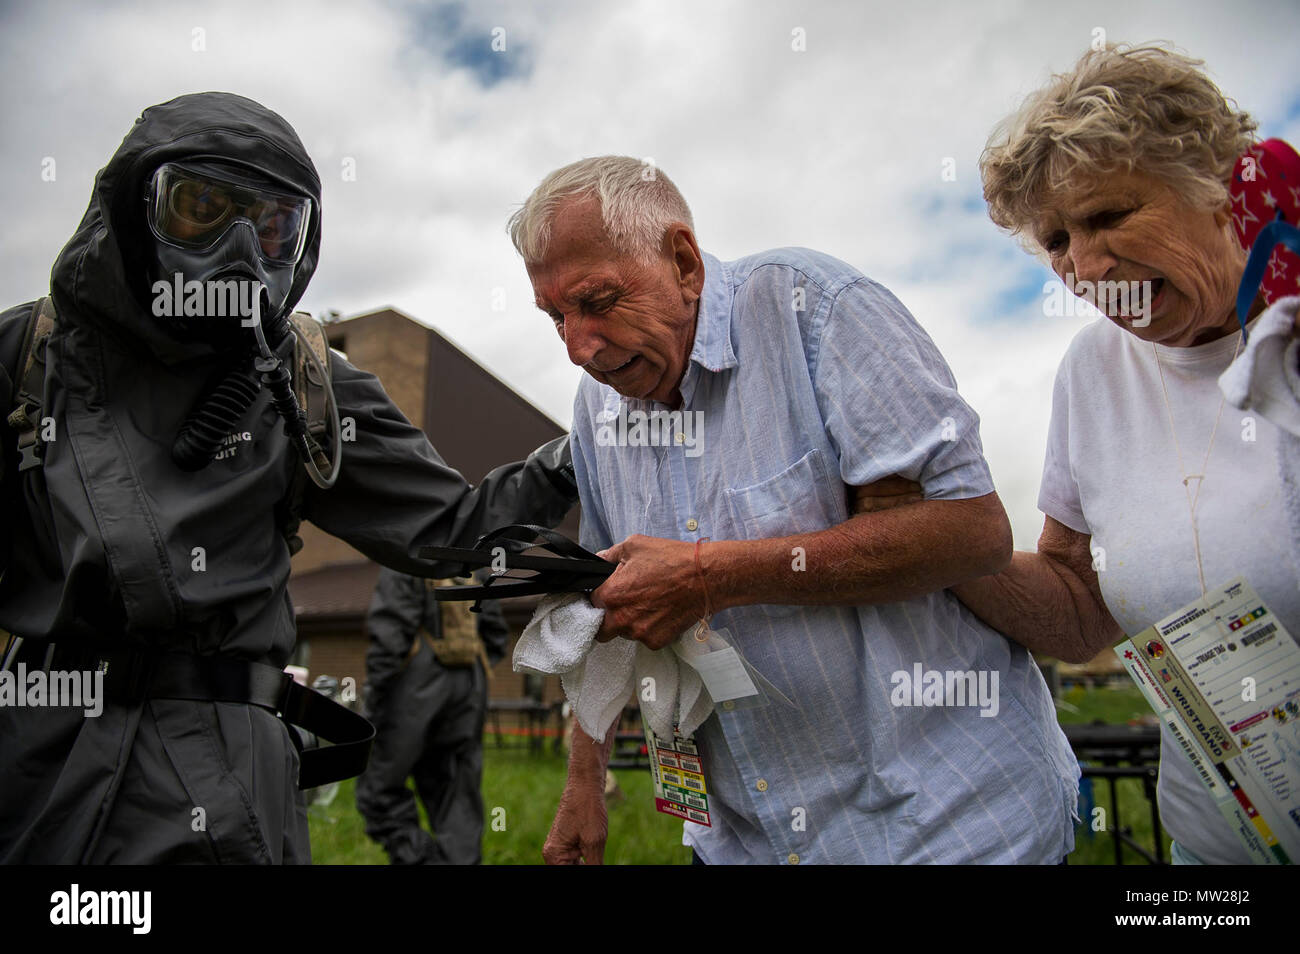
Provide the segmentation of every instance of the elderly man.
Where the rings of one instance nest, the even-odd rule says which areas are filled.
[[[591,600],[606,611],[598,639],[635,639],[656,650],[707,615],[790,703],[716,709],[696,735],[710,794],[711,828],[686,821],[684,839],[703,863],[920,862],[1059,863],[1072,848],[1078,769],[1055,719],[1050,696],[1030,655],[975,618],[943,588],[1005,567],[1011,553],[1010,529],[983,458],[976,415],[959,395],[945,361],[909,313],[887,290],[838,260],[807,249],[778,249],[726,263],[699,251],[688,206],[664,173],[629,158],[603,157],[577,162],[549,174],[510,221],[511,237],[525,261],[539,307],[551,316],[573,362],[587,370],[576,398],[571,442],[583,513],[582,543],[621,565]],[[549,863],[600,862],[607,830],[601,783],[613,732],[601,746],[576,729],[568,782],[543,854]],[[704,430],[643,446],[622,446],[599,431],[602,422],[636,411],[680,411]],[[923,502],[849,516],[845,492],[897,475],[922,485]],[[973,676],[991,690],[983,704],[935,688],[956,676]]]

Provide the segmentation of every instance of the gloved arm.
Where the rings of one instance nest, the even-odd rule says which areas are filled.
[[[478,633],[484,644],[490,663],[494,665],[504,657],[508,647],[510,632],[499,601],[484,601],[478,616]]]
[[[343,539],[377,562],[405,572],[426,575],[452,575],[459,566],[438,567],[416,561],[416,551],[422,545],[469,546],[486,531],[512,523],[558,524],[577,499],[567,435],[544,444],[523,461],[506,464],[491,471],[477,487],[471,487],[459,473],[446,465],[420,430],[411,425],[385,393],[377,378],[330,352],[333,382],[341,419],[354,421],[355,440],[344,442],[341,472],[335,486],[327,491],[309,485],[302,514],[325,531]]]
[[[366,619],[366,627],[370,642],[366,659],[367,680],[372,704],[379,700],[405,665],[421,622],[424,586],[422,581],[384,568],[380,574]]]

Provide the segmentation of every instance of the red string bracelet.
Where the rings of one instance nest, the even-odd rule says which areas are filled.
[[[711,617],[711,609],[705,579],[700,560],[700,548],[703,543],[711,538],[705,537],[696,541],[694,556],[695,567],[700,578],[705,604],[705,613],[702,622],[702,626],[697,633],[697,640],[700,632],[708,632],[708,621]]]

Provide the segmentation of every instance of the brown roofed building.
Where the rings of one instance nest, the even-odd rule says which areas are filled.
[[[331,347],[345,353],[353,365],[375,374],[402,413],[426,434],[444,460],[474,484],[495,467],[524,457],[539,445],[566,432],[559,425],[439,333],[391,307],[324,325]],[[298,644],[293,662],[308,668],[311,680],[320,675],[352,677],[359,692],[364,680],[364,659],[368,641],[363,623],[380,567],[345,543],[304,522],[300,532],[305,546],[293,559],[289,588],[297,616]],[[525,696],[523,677],[511,672],[508,658],[494,669],[490,691],[493,699],[513,699]],[[502,604],[516,638],[531,615],[537,598],[520,598]],[[575,506],[558,530],[577,539],[578,510]],[[547,679],[546,701],[559,697],[558,681]]]

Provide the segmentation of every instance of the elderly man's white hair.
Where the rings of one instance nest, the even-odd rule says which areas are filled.
[[[582,159],[548,174],[509,220],[508,229],[513,243],[528,264],[541,261],[549,245],[552,220],[562,203],[573,198],[594,197],[599,200],[606,232],[615,250],[645,262],[653,261],[659,254],[664,234],[672,223],[684,223],[693,230],[693,220],[687,203],[668,177],[648,161],[619,156],[603,156]]]

